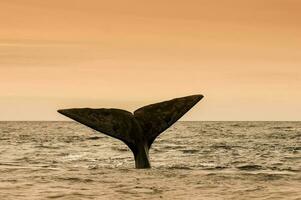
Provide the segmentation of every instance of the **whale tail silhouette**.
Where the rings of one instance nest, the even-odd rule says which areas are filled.
[[[60,113],[93,129],[113,137],[122,141],[130,148],[134,155],[136,168],[150,168],[151,166],[149,160],[149,149],[156,138],[164,131],[179,119],[197,103],[203,98],[203,95],[193,95],[191,96],[187,96],[145,106],[138,109],[133,113],[119,109],[107,109],[103,108],[99,109],[83,108],[62,109],[57,111]]]

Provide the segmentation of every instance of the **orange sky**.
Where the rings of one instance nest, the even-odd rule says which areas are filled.
[[[301,120],[301,0],[154,0],[150,1],[132,0],[53,0],[49,1],[33,0],[0,0],[0,120],[67,120],[55,112],[58,108],[81,107],[116,107],[133,110],[145,104],[180,96],[200,93],[206,96],[183,120]]]

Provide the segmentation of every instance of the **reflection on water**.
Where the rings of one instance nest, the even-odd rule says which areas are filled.
[[[149,170],[134,170],[134,162],[132,154],[122,142],[99,133],[74,122],[0,122],[0,199],[110,199],[254,199],[301,199],[301,122],[179,122],[169,129],[156,140],[150,151],[151,164],[153,168]]]

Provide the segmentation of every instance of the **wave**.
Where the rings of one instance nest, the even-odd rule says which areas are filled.
[[[247,165],[237,166],[236,168],[240,170],[249,171],[260,170],[264,169],[264,167],[260,165],[252,164]]]

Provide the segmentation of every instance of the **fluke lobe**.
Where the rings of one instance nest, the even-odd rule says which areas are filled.
[[[204,97],[201,95],[193,95],[191,96],[187,96],[145,106],[138,109],[133,113],[119,109],[108,109],[102,108],[98,109],[84,108],[80,108],[64,109],[58,110],[58,112],[93,129],[120,140],[124,142],[129,147],[133,153],[135,158],[135,164],[136,168],[150,168],[151,166],[149,160],[149,150],[156,137],[168,128],[180,118]]]

